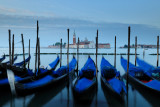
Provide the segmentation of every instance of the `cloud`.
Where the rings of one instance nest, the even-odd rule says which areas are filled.
[[[17,11],[15,9],[7,8],[0,6],[0,12],[3,13],[16,13]]]
[[[0,13],[3,15],[12,15],[25,16],[42,16],[51,17],[55,17],[56,15],[52,13],[48,12],[39,12],[31,11],[23,9],[8,8],[6,7],[0,6]]]

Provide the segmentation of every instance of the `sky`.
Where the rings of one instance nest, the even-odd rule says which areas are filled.
[[[112,48],[114,45],[114,36],[117,35],[117,45],[121,46],[127,43],[128,26],[131,26],[131,44],[133,44],[135,36],[139,37],[138,38],[138,43],[149,44],[155,44],[156,42],[157,36],[160,32],[160,10],[159,6],[160,2],[159,0],[150,1],[152,0],[145,1],[147,0],[101,0],[43,0],[0,0],[0,37],[2,38],[0,43],[0,47],[4,47],[8,46],[8,29],[11,29],[13,35],[15,33],[15,38],[16,46],[21,46],[21,44],[18,44],[21,39],[21,33],[24,33],[25,46],[28,46],[28,40],[31,39],[31,46],[34,47],[36,39],[36,20],[39,20],[39,26],[40,30],[39,33],[41,44],[41,46],[47,46],[52,44],[58,41],[62,38],[65,43],[67,40],[67,28],[71,29],[70,30],[70,43],[72,43],[72,38],[74,29],[76,32],[76,37],[80,37],[80,40],[82,40],[86,37],[90,40],[95,40],[96,32],[97,28],[99,31],[99,43],[110,43]]]

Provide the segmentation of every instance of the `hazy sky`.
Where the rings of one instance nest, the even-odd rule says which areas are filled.
[[[153,44],[156,40],[156,36],[159,35],[160,29],[160,13],[159,15],[160,10],[159,6],[160,2],[159,0],[147,0],[149,1],[143,0],[98,0],[39,0],[0,0],[0,35],[4,40],[0,44],[2,46],[8,46],[7,42],[8,40],[8,29],[11,29],[17,38],[17,42],[21,40],[19,34],[24,33],[26,43],[30,38],[32,42],[32,46],[36,45],[35,44],[36,28],[36,20],[39,20],[40,26],[40,30],[41,46],[47,46],[54,43],[62,38],[65,42],[67,34],[66,29],[70,27],[72,36],[74,29],[76,30],[76,34],[83,40],[87,36],[90,40],[94,40],[96,35],[96,29],[99,29],[100,35],[99,42],[110,42],[112,47],[113,45],[114,36],[117,35],[117,45],[127,44],[127,28],[130,24],[132,33],[131,41],[133,44],[134,38],[137,34],[140,43]],[[144,36],[146,37],[144,41]],[[124,40],[126,41],[124,44]]]

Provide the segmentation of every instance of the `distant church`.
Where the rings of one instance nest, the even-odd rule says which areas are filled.
[[[79,48],[95,48],[95,44],[94,41],[88,41],[88,40],[86,37],[84,41],[80,41],[79,44]],[[77,48],[76,37],[75,31],[74,30],[73,39],[73,44],[69,44],[69,49],[70,48]],[[110,44],[108,43],[104,44],[100,43],[99,45],[98,43],[98,48],[110,48]],[[67,43],[65,47],[66,49],[68,47]]]

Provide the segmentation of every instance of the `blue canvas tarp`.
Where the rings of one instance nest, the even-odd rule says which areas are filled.
[[[78,80],[76,86],[75,84],[75,89],[77,92],[81,92],[85,90],[86,89],[91,86],[94,81],[93,78],[94,77],[96,76],[96,68],[93,60],[89,57],[88,58],[88,59],[82,69],[80,70],[79,75],[80,79]]]
[[[113,78],[108,81],[108,82],[115,91],[119,94],[121,93],[122,89],[126,92],[124,93],[127,93],[126,88],[124,82],[119,80],[120,79],[114,78]]]
[[[156,80],[153,80],[147,83],[144,84],[156,90],[160,91],[160,82]]]
[[[92,83],[93,85],[93,81],[84,77],[82,78],[79,80],[78,80],[76,85],[75,88],[76,91],[80,92],[84,90],[90,86],[91,86]]]
[[[148,74],[144,72],[143,69],[139,68],[141,67],[136,67],[136,66],[129,62],[129,74],[132,76],[136,76],[137,73],[143,73]],[[127,60],[125,60],[122,56],[121,60],[121,64],[125,71],[127,72]]]
[[[142,81],[144,84],[145,85],[153,89],[160,91],[160,81],[149,79],[151,80],[146,82],[148,83],[145,83]],[[136,72],[146,73],[145,74],[147,73],[145,72],[141,69],[139,67],[135,67],[134,65],[130,63],[129,66],[129,74],[133,76],[134,77]],[[127,65],[126,67],[127,63],[127,59],[126,61],[124,58],[121,58],[121,64],[125,71],[127,72]],[[140,79],[139,81],[141,81]],[[130,67],[130,65],[131,65],[131,66]]]
[[[21,62],[13,64],[15,66],[23,66],[24,65],[24,61],[21,61]],[[25,63],[26,65],[28,61],[29,63],[29,61],[31,58],[31,57],[30,55],[26,60],[25,58]]]
[[[123,81],[120,80],[115,77],[119,77],[120,76],[120,72],[115,69],[104,57],[102,57],[101,64],[101,76],[105,78],[107,80],[105,82],[109,83],[110,85],[113,89],[113,90],[119,94],[123,91],[122,90],[126,91],[124,92],[127,93],[126,88]]]
[[[116,76],[119,77],[120,76],[120,72],[115,69],[103,56],[102,58],[101,63],[100,67],[101,65],[101,75],[105,77],[105,76],[108,77],[106,76],[110,77],[108,76],[112,77]]]
[[[52,76],[48,75],[38,80],[32,82],[26,83],[23,84],[24,88],[27,89],[40,86],[41,85],[43,85],[53,80],[54,78]]]
[[[152,76],[152,73],[154,73],[157,74],[155,73],[160,73],[160,68],[159,67],[155,67],[144,61],[138,58],[136,59],[138,64],[148,75],[148,76]],[[153,75],[154,75],[155,74],[153,74]]]
[[[8,78],[3,78],[5,79],[0,79],[0,85],[10,84],[9,83]],[[15,81],[18,82],[22,80],[23,78],[16,76],[15,77]]]
[[[51,69],[55,68],[55,67],[59,61],[59,55],[56,59],[56,60],[49,64],[49,65],[51,68]]]
[[[53,68],[54,70],[59,61],[59,56],[57,56],[57,58],[51,63],[48,65],[51,67],[51,71]],[[40,68],[39,70],[41,70],[39,71],[38,70],[37,68],[36,75],[37,77],[38,73],[38,72],[41,74],[42,74],[48,71],[47,66],[44,70],[44,68]]]
[[[67,65],[65,66],[63,66],[55,71],[53,71],[53,74],[59,76],[61,76],[67,73],[68,73],[68,69]],[[75,58],[73,58],[69,64],[69,72],[70,72],[75,69],[76,65],[77,62]]]
[[[41,86],[42,86],[50,82],[56,78],[51,75],[48,75],[40,79],[36,80],[32,82],[24,83],[23,85],[25,89],[33,88],[36,87],[34,88]],[[77,62],[75,58],[74,57],[70,63],[69,62],[69,67],[70,69],[69,68],[70,71],[75,69],[76,65]],[[60,76],[64,75],[62,73],[61,75],[61,71],[59,69],[55,71],[54,70],[53,74],[56,74]],[[59,71],[60,73],[58,73]]]
[[[82,69],[79,71],[79,75],[80,77],[85,76],[92,76],[92,77],[96,76],[96,68],[93,60],[89,57]],[[90,75],[88,75],[89,72]]]

